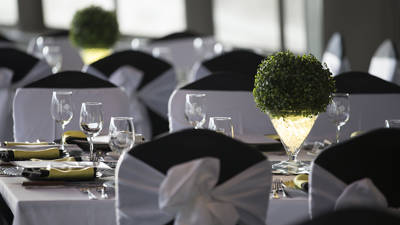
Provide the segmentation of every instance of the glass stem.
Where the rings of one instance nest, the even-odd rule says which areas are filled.
[[[90,156],[89,154],[90,161],[94,162],[96,161],[94,151],[93,138],[92,136],[88,136],[88,140],[90,145]]]
[[[64,135],[65,124],[63,123],[61,123],[61,128],[62,128],[60,141],[61,143],[61,147],[60,148],[61,150],[65,150],[64,141],[65,141],[64,138],[63,133]]]
[[[339,143],[340,131],[341,127],[338,123],[337,125],[336,138],[336,143]]]

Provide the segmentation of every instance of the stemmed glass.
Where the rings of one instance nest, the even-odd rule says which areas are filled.
[[[187,94],[186,96],[185,109],[185,117],[188,122],[196,129],[202,128],[202,127],[206,120],[206,111],[205,104],[206,94]]]
[[[347,93],[336,93],[332,94],[332,101],[327,107],[327,114],[331,121],[335,124],[337,128],[336,133],[336,143],[339,143],[340,131],[341,127],[349,120],[350,113],[350,109],[349,94]]]
[[[43,55],[47,62],[52,68],[52,73],[56,73],[61,69],[62,61],[62,57],[61,50],[59,46],[52,45],[48,45],[43,47]]]
[[[93,138],[94,137],[98,135],[101,131],[103,126],[103,114],[102,103],[96,102],[84,102],[81,107],[80,118],[80,127],[81,129],[87,136],[88,141],[90,145],[90,161],[94,162],[97,161],[94,153]]]
[[[217,131],[215,132],[221,133],[233,138],[234,136],[234,129],[232,123],[231,117],[210,117],[209,122],[209,129],[212,130]]]
[[[129,150],[133,147],[135,138],[135,133],[134,129],[133,118],[131,117],[111,117],[109,131],[110,140],[109,141],[109,146],[113,152],[114,152],[118,155],[119,155],[123,152]]]
[[[73,110],[71,96],[72,98],[72,92],[70,91],[53,91],[51,105],[51,113],[52,117],[55,121],[55,122],[60,124],[62,129],[61,138],[61,145],[60,149],[63,150],[65,149],[63,135],[65,127],[71,120],[73,116]]]

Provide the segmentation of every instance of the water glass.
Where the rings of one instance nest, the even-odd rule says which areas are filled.
[[[131,117],[111,117],[109,131],[109,135],[110,139],[109,142],[109,146],[113,152],[119,155],[120,154],[125,151],[129,150],[133,147],[135,138],[135,133],[134,129],[133,118]]]
[[[47,62],[52,68],[52,73],[56,73],[60,71],[62,63],[62,57],[61,50],[59,46],[52,45],[48,45],[43,47],[43,55]]]
[[[212,130],[216,131],[216,132],[224,134],[233,138],[234,136],[234,130],[231,117],[210,117],[209,122],[209,129]]]
[[[187,94],[186,96],[185,109],[185,117],[188,122],[196,129],[202,128],[202,127],[206,120],[206,108],[205,106],[206,94]]]
[[[61,138],[61,149],[64,150],[64,144],[63,135],[65,127],[71,120],[73,116],[72,97],[72,92],[70,91],[53,91],[51,103],[51,113],[52,117],[55,121],[55,122],[60,124],[62,129]]]
[[[385,127],[388,128],[400,128],[400,119],[388,119],[390,120],[385,120]]]
[[[102,103],[96,102],[84,102],[81,107],[80,118],[80,127],[81,129],[87,136],[88,141],[90,145],[90,161],[95,162],[97,161],[95,154],[94,155],[93,137],[97,136],[101,131],[103,127],[103,114]]]
[[[327,107],[327,114],[331,121],[335,124],[337,128],[336,137],[336,143],[338,143],[339,142],[340,132],[341,127],[349,120],[350,113],[350,109],[349,94],[347,93],[335,93],[333,94],[332,95],[332,101]]]

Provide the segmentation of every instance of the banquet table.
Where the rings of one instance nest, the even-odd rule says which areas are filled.
[[[115,199],[107,199],[89,200],[88,195],[77,188],[69,187],[46,187],[26,188],[20,184],[28,179],[21,177],[8,177],[0,176],[0,193],[10,208],[14,215],[13,225],[72,225],[112,225],[116,224],[115,213]],[[295,223],[308,219],[308,197],[301,197],[299,198],[290,198],[270,199],[267,215],[267,225],[281,225]],[[266,154],[270,161],[285,159],[285,155],[280,152],[271,152]],[[299,157],[308,161],[312,158],[306,154],[302,152]]]

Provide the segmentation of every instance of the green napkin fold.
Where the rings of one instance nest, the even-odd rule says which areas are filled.
[[[59,169],[53,168],[49,169],[29,168],[25,168],[22,174],[22,176],[32,180],[57,180],[72,181],[76,181],[93,180],[96,176],[96,168],[91,167],[87,167],[85,168],[81,168]]]
[[[58,148],[47,148],[49,149],[39,150],[16,150],[18,149],[2,151],[0,153],[0,159],[4,161],[18,161],[29,160],[33,158],[40,159],[46,159],[48,160],[57,159],[61,157],[62,153]]]
[[[293,180],[294,184],[295,184],[296,188],[301,189],[307,191],[308,191],[308,178],[309,178],[308,174],[299,174],[301,175],[297,175]]]

